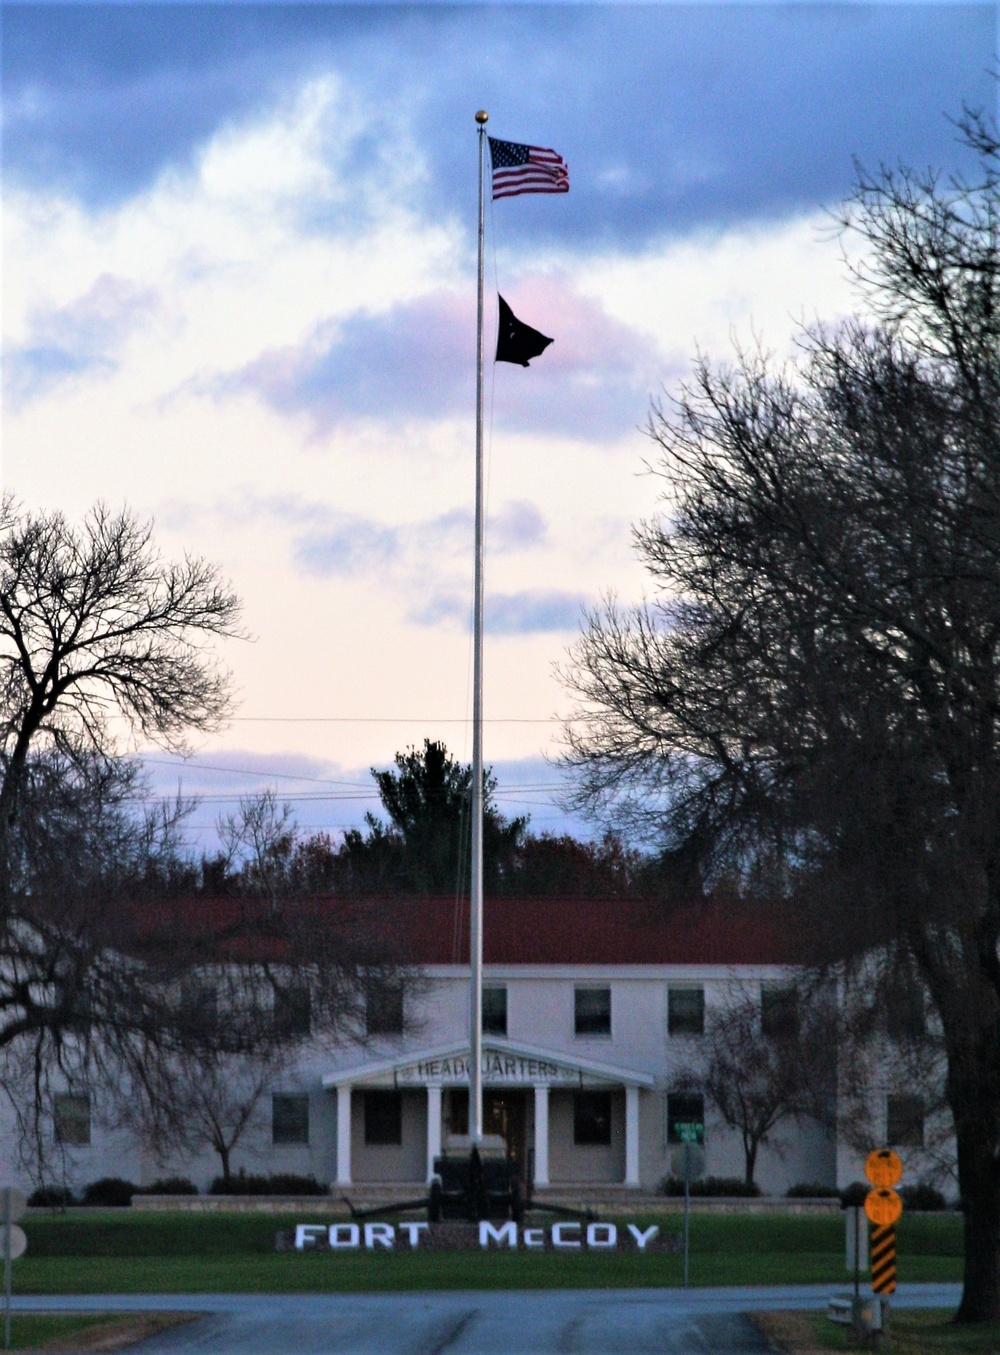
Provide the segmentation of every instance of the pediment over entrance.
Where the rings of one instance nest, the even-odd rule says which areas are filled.
[[[587,1059],[570,1059],[564,1053],[520,1044],[495,1037],[483,1041],[482,1074],[484,1086],[544,1086],[568,1088],[586,1086],[625,1086],[652,1087],[654,1079],[648,1074]],[[323,1086],[331,1089],[344,1084],[400,1087],[469,1086],[469,1043],[457,1044],[404,1052],[394,1059],[384,1059],[325,1075],[322,1080]]]

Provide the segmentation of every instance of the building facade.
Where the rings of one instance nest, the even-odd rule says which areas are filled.
[[[536,1190],[617,1188],[654,1193],[676,1165],[676,1148],[693,1125],[703,1142],[707,1175],[742,1178],[745,1158],[739,1134],[722,1121],[698,1084],[707,1024],[736,989],[760,998],[764,1040],[768,1013],[792,987],[799,972],[787,945],[759,915],[702,907],[670,912],[653,903],[609,900],[487,900],[484,934],[483,1069],[485,1131],[502,1136],[525,1181]],[[262,1096],[231,1158],[234,1171],[311,1174],[340,1194],[366,1187],[423,1188],[449,1138],[467,1133],[470,992],[464,907],[448,899],[411,899],[402,904],[413,963],[399,976],[372,989],[359,1038],[333,1046],[308,1036],[308,1010],[302,1011],[302,1039]],[[103,1176],[123,1176],[143,1185],[172,1173],[190,1177],[204,1190],[220,1168],[211,1151],[157,1160],[143,1144],[105,1123],[84,1094],[67,1091],[54,1107],[52,1131],[67,1184],[77,1187]],[[838,1141],[834,1129],[807,1119],[788,1124],[760,1151],[755,1178],[765,1193],[782,1194],[792,1185],[806,1182],[834,1189],[860,1177],[863,1154]]]

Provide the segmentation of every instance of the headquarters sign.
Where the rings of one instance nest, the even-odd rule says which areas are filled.
[[[540,1084],[559,1086],[580,1086],[583,1075],[578,1067],[543,1058],[523,1055],[485,1047],[482,1054],[481,1069],[483,1082],[511,1086],[534,1086]],[[395,1069],[396,1086],[469,1086],[470,1058],[465,1054],[458,1054],[422,1060]]]

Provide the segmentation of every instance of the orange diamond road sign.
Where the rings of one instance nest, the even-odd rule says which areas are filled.
[[[877,1227],[888,1228],[900,1218],[903,1208],[902,1200],[898,1193],[890,1188],[880,1187],[869,1192],[865,1200],[864,1208],[867,1216]]]
[[[874,1187],[894,1187],[903,1175],[903,1164],[898,1155],[890,1149],[885,1148],[869,1153],[865,1163],[865,1175]]]

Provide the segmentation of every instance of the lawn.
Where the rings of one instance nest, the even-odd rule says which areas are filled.
[[[123,1316],[97,1313],[83,1315],[13,1314],[11,1320],[11,1350],[23,1350],[50,1347],[58,1343],[59,1350],[72,1351],[80,1346],[95,1350],[109,1350],[116,1347],[116,1338],[135,1340],[189,1319],[186,1315],[170,1315],[151,1314]]]
[[[676,1286],[683,1282],[680,1254],[626,1252],[561,1254],[463,1251],[275,1253],[275,1233],[308,1219],[303,1215],[156,1213],[107,1211],[28,1217],[23,1223],[29,1242],[27,1255],[14,1263],[14,1292],[39,1294],[62,1292],[313,1292],[475,1288],[622,1287]],[[694,1216],[691,1222],[690,1280],[693,1285],[745,1285],[787,1283],[846,1283],[842,1218],[837,1216],[807,1217]],[[953,1214],[905,1218],[899,1232],[899,1280],[956,1280],[961,1278],[961,1219]],[[659,1224],[665,1236],[679,1232],[678,1216],[648,1213],[635,1221]]]
[[[1000,1323],[985,1324],[972,1327],[955,1327],[950,1323],[951,1314],[943,1310],[908,1311],[896,1310],[890,1314],[891,1349],[894,1355],[994,1355],[1000,1347]],[[849,1344],[847,1329],[831,1322],[824,1315],[811,1313],[758,1314],[755,1320],[776,1345],[790,1355],[811,1355],[815,1352],[841,1352],[858,1348]]]

